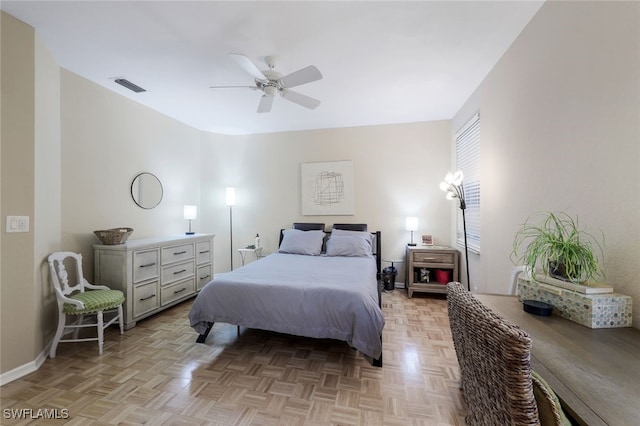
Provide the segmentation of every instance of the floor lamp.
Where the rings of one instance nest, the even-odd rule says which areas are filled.
[[[230,260],[231,270],[233,270],[233,236],[232,213],[232,209],[235,204],[235,187],[226,187],[226,204],[229,208],[230,237]]]
[[[470,280],[468,256],[467,236],[466,227],[466,219],[465,215],[466,205],[463,183],[463,172],[459,170],[453,174],[449,172],[446,176],[444,181],[440,182],[440,187],[443,191],[447,192],[446,197],[448,200],[459,199],[459,206],[462,212],[465,253],[467,283],[468,291],[470,291]]]

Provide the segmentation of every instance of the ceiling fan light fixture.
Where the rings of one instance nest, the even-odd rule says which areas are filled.
[[[263,90],[265,94],[270,96],[274,96],[278,91],[277,87],[276,87],[272,85],[265,85],[263,88]]]

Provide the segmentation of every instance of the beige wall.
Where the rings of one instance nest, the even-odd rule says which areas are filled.
[[[59,67],[30,27],[6,14],[2,13],[2,130],[1,156],[2,160],[2,204],[1,262],[3,266],[0,285],[2,346],[0,346],[1,372],[14,371],[15,375],[25,374],[35,369],[44,361],[43,350],[48,344],[55,327],[55,301],[48,278],[46,255],[60,247],[60,123]],[[31,217],[29,233],[5,233],[4,218],[8,215],[23,215]]]
[[[450,128],[448,120],[434,122],[227,137],[211,135],[209,141],[202,145],[202,204],[208,214],[202,224],[205,230],[216,232],[216,272],[225,271],[229,269],[229,209],[224,204],[224,187],[236,186],[237,206],[233,208],[234,248],[242,247],[253,242],[256,233],[260,234],[266,253],[277,250],[279,229],[290,227],[293,222],[351,223],[367,223],[371,230],[382,230],[383,259],[402,259],[405,245],[411,237],[405,228],[405,216],[419,216],[421,229],[415,234],[419,240],[421,233],[433,234],[435,243],[444,244],[449,243],[450,218],[448,214],[449,205],[438,185],[446,173],[450,162],[449,138]],[[355,211],[354,216],[302,216],[300,201],[300,164],[307,162],[336,161],[352,160],[354,165]],[[240,265],[240,259],[234,249],[234,266]]]
[[[34,83],[34,33],[30,28],[12,17],[1,13],[2,47],[2,76],[1,85],[2,95],[1,176],[2,257],[0,310],[2,343],[0,350],[0,370],[4,372],[35,359],[38,352],[36,342],[39,307],[35,304],[34,243],[34,229],[27,233],[5,233],[4,228],[6,215],[21,215],[34,217],[34,152],[35,148],[34,131],[35,110]],[[23,315],[27,311],[34,315]]]
[[[37,350],[46,347],[55,331],[57,320],[57,306],[54,292],[49,279],[48,265],[46,261],[49,254],[61,250],[61,182],[60,91],[60,69],[52,56],[37,36],[35,42],[35,124],[34,213],[33,218],[35,278],[34,283],[34,306],[39,313],[36,325],[35,345]]]
[[[514,232],[530,213],[541,210],[565,210],[578,216],[582,224],[594,231],[603,230],[606,240],[604,264],[608,282],[619,292],[634,296],[634,327],[640,327],[640,181],[635,177],[640,161],[640,2],[547,2],[529,24],[453,121],[452,128],[457,129],[475,110],[481,112],[482,166],[482,255],[471,257],[472,284],[481,291],[506,292],[511,265],[509,258]]]
[[[117,227],[130,227],[134,229],[131,239],[185,233],[188,224],[183,218],[183,205],[200,203],[200,143],[203,137],[201,132],[119,95],[66,70],[61,70],[62,113],[62,244],[65,249],[82,253],[84,260],[84,269],[88,278],[93,276],[92,244],[100,242],[92,231]],[[151,172],[161,180],[164,192],[160,206],[150,210],[140,208],[133,202],[130,191],[132,181],[139,172]]]

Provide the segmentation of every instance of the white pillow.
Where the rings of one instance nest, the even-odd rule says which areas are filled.
[[[308,255],[321,255],[323,240],[325,233],[320,230],[316,230],[304,231],[296,229],[288,229],[283,231],[283,238],[279,250],[280,253]]]
[[[327,242],[326,256],[361,257],[370,256],[372,253],[370,241],[360,235],[332,235]]]

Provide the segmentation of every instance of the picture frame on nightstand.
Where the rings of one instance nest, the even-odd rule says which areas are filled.
[[[422,235],[422,245],[425,246],[432,246],[433,244],[433,240],[432,235]]]

